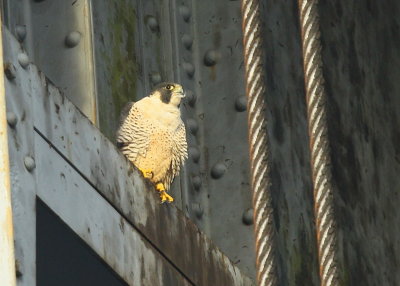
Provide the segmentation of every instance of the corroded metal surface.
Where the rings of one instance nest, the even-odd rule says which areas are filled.
[[[313,210],[313,196],[310,163],[309,142],[307,127],[307,116],[305,99],[301,39],[299,26],[298,9],[296,1],[289,1],[262,1],[263,7],[262,19],[264,23],[264,39],[265,55],[267,116],[271,155],[271,182],[272,200],[275,214],[279,282],[283,285],[319,285],[316,235]]]
[[[6,7],[4,11],[5,24],[16,37],[28,56],[24,59],[26,63],[33,62],[48,76],[54,84],[58,86],[67,97],[94,122],[97,123],[97,108],[95,88],[95,79],[93,58],[91,17],[90,0],[58,0],[52,1],[7,0],[3,1]]]
[[[44,202],[109,265],[130,285],[170,285],[183,286],[194,285],[183,277],[181,273],[158,252],[141,234],[104,199],[74,168],[70,165],[39,135],[35,134],[35,145],[36,157],[38,162],[36,175],[37,179],[37,195]]]
[[[400,213],[399,209],[400,171],[400,96],[400,38],[399,27],[400,1],[350,1],[340,0],[334,2],[320,1],[318,7],[320,17],[323,69],[327,94],[327,116],[332,157],[332,176],[334,186],[337,190],[334,197],[337,220],[340,277],[342,285],[398,285],[400,280],[399,266],[400,262]]]
[[[5,61],[14,67],[14,79],[11,81],[6,81],[6,99],[7,113],[15,115],[15,124],[8,129],[9,141],[11,183],[12,187],[12,201],[14,225],[15,249],[15,256],[17,268],[17,283],[21,286],[28,286],[35,285],[36,277],[36,255],[35,250],[32,246],[36,244],[36,234],[35,229],[36,221],[34,205],[35,205],[35,185],[36,187],[34,164],[24,158],[34,158],[33,129],[33,121],[28,119],[32,118],[32,92],[40,87],[40,82],[29,81],[30,66],[25,69],[18,63],[18,54],[23,52],[18,42],[14,40],[7,29],[3,29],[4,57]],[[30,172],[25,166],[29,166]]]
[[[253,285],[252,281],[241,273],[235,265],[213,245],[211,241],[200,232],[198,228],[173,205],[160,205],[158,196],[153,190],[151,186],[145,184],[136,171],[116,149],[113,144],[92,125],[88,119],[38,71],[34,65],[30,65],[26,72],[28,82],[35,82],[40,85],[29,92],[33,99],[32,111],[34,115],[33,122],[36,133],[46,140],[51,146],[79,175],[88,184],[105,198],[115,211],[129,223],[154,250],[165,258],[168,263],[185,276],[187,280],[196,285]],[[9,35],[7,41],[16,41]]]
[[[0,254],[0,283],[2,284],[11,286],[16,285],[14,256],[13,221],[11,205],[11,196],[10,173],[9,160],[8,143],[7,120],[6,113],[5,84],[4,81],[8,80],[5,76],[4,69],[1,69],[0,76]],[[3,46],[2,33],[0,30],[0,68],[7,67],[7,66],[3,64]]]
[[[312,175],[314,187],[314,203],[316,223],[320,276],[322,286],[338,285],[337,252],[337,236],[333,202],[333,192],[331,172],[331,156],[329,147],[326,114],[326,97],[322,69],[321,50],[319,24],[319,18],[317,8],[318,1],[312,0],[298,0],[302,40],[306,96],[308,119],[311,157]]]

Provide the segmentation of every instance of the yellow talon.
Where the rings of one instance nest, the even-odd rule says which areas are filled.
[[[165,191],[165,187],[164,187],[163,183],[157,183],[156,186],[156,190],[160,192]]]
[[[143,174],[144,178],[149,179],[153,178],[153,172],[151,170],[143,169],[139,169],[139,171]]]
[[[163,203],[167,201],[169,203],[173,202],[174,201],[173,197],[172,197],[169,195],[164,191],[163,191],[160,193],[161,203]]]
[[[161,203],[167,202],[170,203],[174,201],[173,197],[172,197],[169,195],[167,193],[163,184],[162,183],[158,183],[156,186],[156,190],[159,191],[161,200]]]

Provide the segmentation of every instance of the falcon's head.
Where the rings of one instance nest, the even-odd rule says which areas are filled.
[[[154,97],[158,98],[162,102],[166,104],[174,106],[178,108],[179,108],[181,100],[181,99],[185,97],[185,94],[183,88],[180,84],[167,82],[165,82],[157,85],[153,90],[150,95],[150,97]]]

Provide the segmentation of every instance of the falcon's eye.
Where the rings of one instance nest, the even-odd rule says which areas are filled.
[[[169,84],[167,86],[166,84],[166,89],[169,90],[173,90],[174,86]]]

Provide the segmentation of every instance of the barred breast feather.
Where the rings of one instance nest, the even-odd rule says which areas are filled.
[[[168,190],[175,176],[179,174],[181,166],[187,157],[187,147],[185,127],[180,117],[179,109],[168,109],[163,103],[154,101],[151,98],[147,97],[135,103],[129,103],[122,112],[121,117],[120,127],[117,133],[117,145],[124,155],[138,168],[142,170],[151,170],[153,174],[152,182],[157,183],[162,182],[167,190]]]

